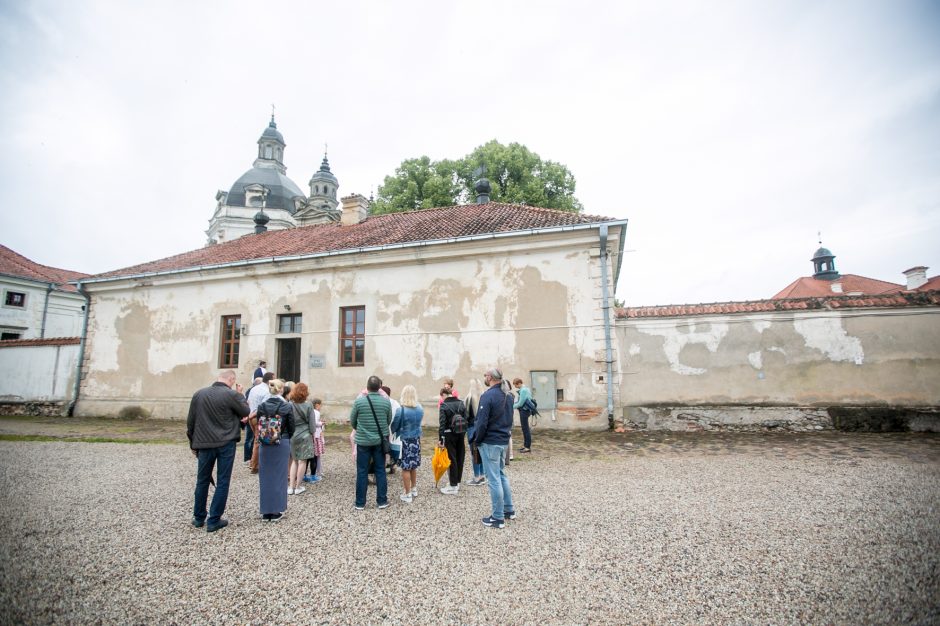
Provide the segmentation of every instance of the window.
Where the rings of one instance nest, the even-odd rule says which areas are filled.
[[[302,314],[286,314],[284,315],[278,315],[278,333],[302,333]]]
[[[340,356],[339,361],[341,366],[364,366],[365,330],[365,306],[359,306],[355,307],[341,307],[340,312]]]
[[[5,305],[8,306],[21,308],[25,307],[26,298],[26,294],[21,292],[7,291],[5,294]]]
[[[13,332],[2,332],[0,335],[0,341],[7,340],[16,340],[21,338],[21,333]]]
[[[221,326],[220,354],[219,363],[219,368],[234,368],[238,366],[241,325],[240,315],[235,315],[231,316],[223,316]]]

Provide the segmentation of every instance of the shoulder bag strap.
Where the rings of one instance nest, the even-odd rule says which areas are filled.
[[[368,395],[365,396],[370,406],[371,411],[377,427],[378,433],[380,440],[383,436],[372,402]]]

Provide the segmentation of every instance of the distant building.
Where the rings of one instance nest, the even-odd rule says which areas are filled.
[[[81,330],[85,300],[68,281],[80,280],[88,274],[41,265],[0,244],[0,288],[2,292],[2,305],[0,309],[0,340],[44,339],[62,337],[79,337]]]
[[[258,151],[252,167],[238,178],[228,191],[219,190],[216,195],[216,207],[207,230],[208,244],[222,243],[256,232],[256,225],[260,223],[268,230],[279,230],[314,224],[339,222],[341,212],[338,208],[338,180],[331,171],[328,159],[325,153],[320,168],[312,176],[309,182],[310,194],[305,194],[296,183],[287,176],[284,161],[285,141],[272,116],[271,121],[258,140]]]
[[[618,344],[625,358],[621,366],[626,374],[620,393],[625,424],[638,428],[676,430],[751,429],[821,430],[830,428],[884,430],[900,429],[940,431],[940,286],[940,277],[926,278],[927,267],[919,266],[905,271],[907,286],[836,271],[833,253],[821,246],[813,256],[814,275],[797,279],[769,300],[622,308],[617,311]]]
[[[924,291],[940,288],[940,276],[936,276],[928,280],[926,276],[927,267],[921,266],[915,267],[903,272],[907,278],[907,286],[853,274],[840,274],[835,267],[835,255],[825,247],[820,247],[811,258],[814,268],[813,276],[798,278],[772,297],[771,300],[837,296],[841,295],[854,296],[891,294],[907,290],[917,290]]]

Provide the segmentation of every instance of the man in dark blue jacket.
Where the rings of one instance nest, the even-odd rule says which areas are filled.
[[[513,503],[511,486],[505,470],[505,456],[511,432],[513,412],[511,396],[502,391],[501,387],[503,376],[499,369],[493,368],[484,373],[484,381],[488,389],[481,395],[474,425],[474,440],[479,449],[491,498],[492,514],[482,519],[483,524],[488,527],[501,528],[505,527],[505,519],[514,519],[516,515]]]

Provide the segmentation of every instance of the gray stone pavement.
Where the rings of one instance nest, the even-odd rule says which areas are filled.
[[[485,529],[478,520],[490,511],[486,488],[462,487],[457,497],[432,491],[428,439],[419,473],[420,495],[411,506],[397,500],[397,475],[390,484],[390,509],[376,510],[372,485],[366,511],[353,510],[354,470],[348,445],[337,430],[328,441],[324,482],[289,500],[289,511],[280,524],[263,524],[257,517],[257,480],[237,463],[227,515],[233,524],[214,535],[189,527],[195,462],[185,445],[0,441],[0,623],[220,623],[466,623],[470,624],[693,623],[939,623],[940,613],[940,436],[905,434],[791,434],[557,433],[537,430],[532,456],[518,455],[509,469],[520,517],[502,530]]]

